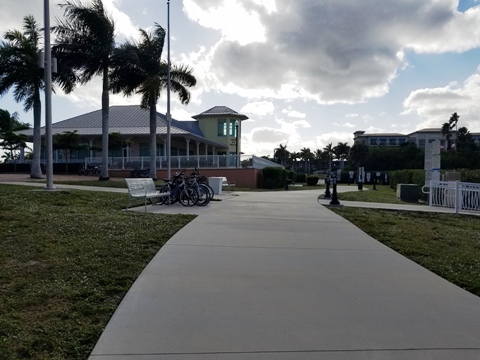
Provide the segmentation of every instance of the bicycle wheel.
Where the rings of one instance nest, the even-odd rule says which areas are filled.
[[[156,203],[162,205],[166,203],[168,204],[169,202],[169,196],[164,196],[156,198]],[[168,185],[165,185],[158,189],[159,192],[162,193],[166,193],[170,191],[170,189]]]
[[[209,202],[210,201],[214,198],[214,191],[212,187],[205,183],[200,183],[200,186],[204,187],[208,190],[210,198]]]
[[[196,189],[192,187],[193,188],[184,188],[181,192],[179,198],[180,203],[184,206],[193,206],[197,203],[199,198],[199,194],[197,190]]]
[[[211,198],[209,190],[207,188],[200,185],[198,187],[198,192],[199,196],[198,200],[196,204],[198,206],[205,206],[210,202]]]

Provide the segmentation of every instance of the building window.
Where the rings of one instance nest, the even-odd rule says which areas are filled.
[[[140,152],[140,156],[150,156],[150,152],[149,143],[140,143],[139,146]]]
[[[235,122],[237,121],[234,119],[230,119],[230,136],[236,137],[237,136]]]
[[[225,119],[219,119],[217,125],[217,136],[227,136],[227,120]]]
[[[380,141],[380,145],[381,145],[385,146],[387,142],[387,139],[383,138],[380,138],[379,141]]]
[[[419,139],[418,146],[423,147],[425,147],[426,140],[424,139]]]
[[[376,146],[377,144],[377,139],[375,138],[371,138],[369,139],[370,141],[370,146]]]
[[[217,136],[231,136],[236,137],[236,132],[235,119],[230,119],[227,123],[227,119],[219,119],[217,123]]]
[[[164,149],[164,148],[163,144],[157,144],[157,156],[165,156]]]
[[[395,138],[390,138],[388,144],[391,146],[395,146],[397,143],[397,139]]]

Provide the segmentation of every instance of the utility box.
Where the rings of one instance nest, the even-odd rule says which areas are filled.
[[[419,198],[419,186],[416,184],[397,184],[397,190],[396,194],[398,199],[402,201],[409,202],[414,202],[414,203],[418,202]]]
[[[444,176],[444,181],[450,182],[461,181],[461,173],[459,172],[446,172]]]
[[[221,195],[222,193],[222,184],[223,178],[221,177],[208,177],[208,184],[213,190],[215,195]]]

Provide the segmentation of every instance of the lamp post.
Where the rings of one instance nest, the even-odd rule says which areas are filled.
[[[170,72],[171,68],[170,59],[170,1],[168,0],[167,3],[167,35],[168,33],[167,42],[167,115],[166,113],[167,121],[167,165],[167,179],[171,179],[171,125],[170,102],[170,98],[171,76]]]
[[[239,135],[238,131],[239,127],[239,121],[237,120],[235,120],[235,126],[236,144],[236,167],[239,168],[240,161],[239,152]]]
[[[45,57],[44,77],[45,85],[45,127],[46,149],[46,190],[54,190],[53,181],[53,153],[52,130],[52,107],[51,103],[52,91],[52,61],[51,54],[50,31],[50,23],[49,0],[44,0],[44,41],[45,51],[44,49]]]

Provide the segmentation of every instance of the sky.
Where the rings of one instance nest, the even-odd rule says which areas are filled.
[[[274,149],[283,144],[290,151],[299,151],[303,148],[322,149],[330,143],[346,142],[353,145],[353,132],[361,130],[371,133],[397,132],[407,134],[422,128],[440,127],[456,111],[460,116],[458,127],[465,126],[472,132],[480,132],[480,0],[296,0],[170,0],[170,16],[171,62],[190,66],[197,80],[189,105],[181,105],[172,92],[171,116],[178,120],[186,120],[214,106],[226,106],[249,117],[242,125],[242,153],[273,156]],[[155,22],[167,28],[167,0],[102,0],[116,24],[116,41],[118,45],[138,38],[138,28],[153,30]],[[53,123],[101,108],[101,79],[97,79],[67,95],[58,89],[52,99],[52,117]],[[21,29],[23,16],[32,14],[42,28],[44,23],[43,0],[0,0],[0,32],[2,39],[6,30]],[[19,113],[20,121],[33,123],[33,112],[23,112],[23,104],[14,103],[11,92],[0,98],[0,108]],[[122,94],[110,95],[110,105],[136,105],[141,102],[138,96],[126,98]],[[51,26],[63,15],[58,0],[50,0]],[[156,105],[159,112],[166,113],[166,91]],[[164,54],[166,60],[167,48],[165,43]]]

